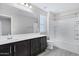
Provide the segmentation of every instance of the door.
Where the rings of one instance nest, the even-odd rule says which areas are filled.
[[[25,40],[27,41],[22,41],[15,43],[14,47],[15,55],[18,56],[30,56],[31,55],[30,52],[30,40]]]
[[[39,49],[41,48],[40,44],[41,46],[40,42],[40,38],[33,38],[35,39],[31,39],[31,55],[34,56],[40,53],[41,50]]]
[[[12,52],[11,49],[11,45],[10,44],[6,44],[4,45],[0,45],[0,56],[10,56]]]
[[[46,36],[42,37],[41,38],[41,51],[44,51],[47,47],[47,40]]]

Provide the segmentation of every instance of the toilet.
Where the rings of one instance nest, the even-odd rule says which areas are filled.
[[[53,49],[53,41],[51,40],[47,40],[48,47],[46,48],[49,49]]]

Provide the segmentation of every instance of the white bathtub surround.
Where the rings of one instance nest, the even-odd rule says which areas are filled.
[[[61,14],[61,15],[57,16],[56,25],[56,38],[54,40],[54,45],[62,49],[64,49],[75,53],[79,54],[79,36],[76,34],[79,34],[78,30],[79,31],[78,25],[79,27],[79,24],[77,23],[79,20],[79,13],[70,13],[70,15],[68,11],[67,13],[69,14],[63,15],[64,14],[66,13]]]
[[[42,35],[39,33],[30,33],[28,34],[21,34],[15,35],[11,35],[11,39],[9,38],[7,37],[9,36],[0,36],[0,45],[5,44],[16,42],[24,40],[26,40],[39,37],[45,36],[47,35]]]

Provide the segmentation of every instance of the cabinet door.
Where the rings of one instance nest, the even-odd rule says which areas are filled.
[[[40,43],[40,38],[34,38],[36,39],[31,39],[31,54],[32,56],[36,55],[40,53],[40,46],[41,48]]]
[[[25,40],[27,41],[23,41],[15,43],[14,47],[15,55],[18,56],[30,56],[30,40]]]
[[[44,51],[47,47],[47,40],[46,36],[42,37],[41,38],[41,51]]]
[[[4,45],[0,45],[0,56],[10,56],[11,54],[11,45],[10,44],[6,44]]]

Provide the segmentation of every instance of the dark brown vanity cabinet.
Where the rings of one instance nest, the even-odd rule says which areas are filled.
[[[30,46],[30,40],[26,40],[24,41],[16,42],[14,45],[14,55],[17,56],[30,56],[30,52],[31,54],[30,49],[31,49]]]
[[[25,40],[16,42],[10,44],[0,45],[0,56],[33,56],[37,55],[45,50],[47,46],[47,41],[46,36],[42,36],[44,37],[39,37]]]

